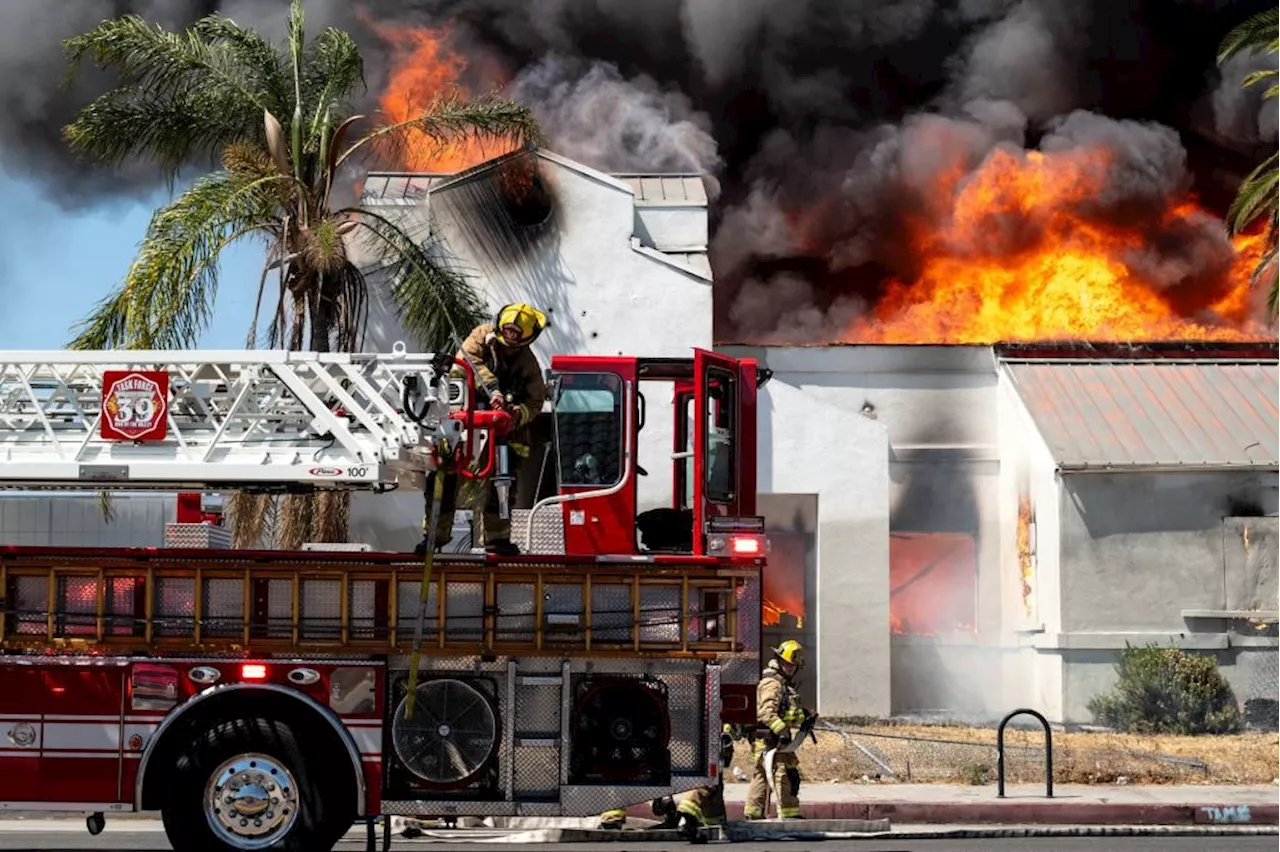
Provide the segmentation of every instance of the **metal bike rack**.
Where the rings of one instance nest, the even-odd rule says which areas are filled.
[[[1029,715],[1035,717],[1040,723],[1045,733],[1045,764],[1046,798],[1053,798],[1053,766],[1052,737],[1049,723],[1040,712],[1028,708],[1021,708],[1008,713],[1001,721],[998,728],[997,741],[997,771],[998,797],[1005,798],[1005,762],[1004,735],[1007,724],[1014,718],[1020,715]]]

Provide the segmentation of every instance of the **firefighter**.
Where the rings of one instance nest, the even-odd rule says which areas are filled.
[[[541,368],[530,346],[547,326],[547,317],[531,304],[504,304],[492,322],[477,326],[462,344],[458,357],[467,360],[474,369],[478,393],[491,409],[507,411],[513,416],[513,426],[505,441],[509,449],[519,455],[528,456],[530,446],[522,441],[530,423],[540,414],[548,392]],[[482,534],[486,552],[503,555],[519,554],[519,549],[511,540],[511,522],[500,517],[497,493],[487,480],[476,484],[486,498],[482,514]],[[443,499],[434,535],[436,550],[443,548],[452,537],[454,515],[463,484],[455,473],[446,477]],[[424,537],[416,552],[423,555],[432,531],[426,530],[424,521]]]
[[[798,642],[788,639],[772,650],[773,656],[764,671],[757,687],[757,728],[753,743],[754,765],[743,816],[748,820],[764,818],[768,788],[763,757],[768,749],[789,744],[792,738],[791,727],[802,723],[807,714],[801,703],[792,679],[803,666],[803,650]],[[792,752],[778,752],[774,760],[774,785],[778,799],[777,805],[780,818],[802,818],[798,797],[800,782],[797,756]]]
[[[724,801],[724,774],[721,770],[717,785],[696,788],[683,797],[676,809],[682,817],[682,831],[690,838],[696,837],[698,827],[705,825],[724,825],[726,821],[726,813]],[[733,760],[735,740],[743,737],[737,727],[725,724],[721,738],[720,760],[722,767],[727,767]]]

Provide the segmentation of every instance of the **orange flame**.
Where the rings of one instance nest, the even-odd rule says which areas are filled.
[[[1024,611],[1027,616],[1031,616],[1033,609],[1032,593],[1033,589],[1032,582],[1034,570],[1034,556],[1031,532],[1034,517],[1030,499],[1023,495],[1019,500],[1019,507],[1016,534],[1016,543],[1021,579],[1021,589]]]
[[[805,542],[801,536],[778,530],[770,532],[770,546],[769,565],[763,579],[762,610],[762,621],[765,626],[781,625],[785,627],[803,628],[806,613]]]
[[[889,544],[890,591],[889,608],[891,633],[895,635],[920,635],[933,636],[958,632],[974,633],[976,624],[976,551],[973,537],[963,533],[892,532]]]
[[[1231,247],[1224,235],[1213,285],[1179,298],[1196,300],[1198,319],[1188,318],[1143,268],[1150,240],[1135,227],[1104,224],[1079,214],[1104,191],[1112,156],[1103,148],[1065,154],[996,150],[966,179],[961,168],[949,169],[939,177],[929,205],[943,205],[942,228],[932,223],[914,228],[913,245],[922,263],[913,281],[893,280],[870,313],[856,319],[844,334],[848,341],[875,343],[985,343],[1020,340],[1259,340],[1267,337],[1264,329],[1250,321],[1253,301],[1248,278],[1264,247],[1261,236],[1240,236]],[[1203,226],[1210,215],[1189,200],[1165,211],[1159,223],[1161,233],[1177,234],[1180,230]]]
[[[365,22],[392,50],[392,69],[379,101],[390,122],[403,122],[418,116],[437,98],[456,93],[465,98],[472,94],[462,82],[470,67],[469,60],[449,47],[449,28],[390,26],[379,23],[364,14]],[[474,140],[453,142],[441,148],[438,142],[418,133],[414,144],[404,147],[400,165],[406,171],[444,173],[455,173],[511,150],[499,144],[483,144]]]

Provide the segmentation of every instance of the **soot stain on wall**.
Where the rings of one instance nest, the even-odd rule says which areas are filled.
[[[458,224],[477,253],[483,254],[495,268],[514,268],[536,263],[540,253],[553,244],[558,235],[558,201],[551,184],[544,175],[541,160],[533,150],[526,149],[487,163],[470,174],[463,173],[448,185],[434,191],[431,202],[439,212]]]

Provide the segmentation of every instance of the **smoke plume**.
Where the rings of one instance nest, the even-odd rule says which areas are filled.
[[[615,171],[701,171],[713,190],[711,259],[716,273],[717,339],[836,340],[936,262],[989,257],[1061,237],[1063,209],[1085,223],[1117,228],[1126,246],[1120,259],[1151,293],[1176,293],[1178,310],[1188,317],[1204,317],[1229,284],[1232,249],[1212,215],[1181,210],[1190,193],[1220,213],[1236,184],[1276,139],[1276,104],[1238,86],[1247,73],[1270,59],[1240,57],[1219,71],[1214,54],[1224,32],[1265,5],[1261,0],[1182,0],[1178,3],[1036,0],[600,0],[360,0],[306,0],[310,31],[331,23],[349,29],[364,49],[369,105],[375,105],[396,59],[385,38],[386,28],[441,27],[451,48],[467,59],[469,88],[497,85],[535,109],[556,151],[595,167]],[[65,62],[58,41],[113,15],[131,11],[175,27],[216,9],[275,38],[282,37],[287,0],[82,0],[76,3],[8,0],[0,5],[0,168],[36,182],[68,208],[156,188],[157,176],[138,165],[111,175],[72,160],[60,138],[61,127],[110,80],[89,70],[69,90],[56,87]],[[982,230],[960,229],[978,188],[1000,185],[999,166],[1036,181],[1061,168],[1099,182],[1095,193],[1038,205],[1009,198],[981,216]]]

